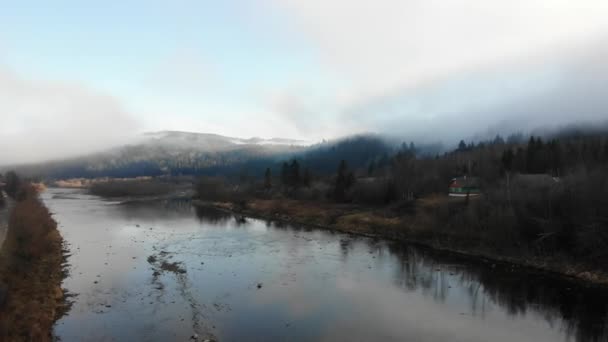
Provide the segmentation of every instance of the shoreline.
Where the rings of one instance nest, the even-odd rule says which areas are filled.
[[[448,246],[446,242],[438,240],[419,238],[391,232],[390,228],[379,226],[353,229],[335,224],[324,224],[314,223],[308,218],[274,213],[253,209],[249,206],[243,209],[240,205],[230,202],[209,202],[197,200],[191,201],[195,207],[210,207],[227,212],[252,218],[298,225],[319,229],[329,230],[351,235],[385,240],[412,245],[476,262],[508,266],[556,278],[560,280],[573,282],[586,287],[608,288],[608,274],[602,271],[594,269],[587,265],[561,261],[549,258],[535,257],[530,260],[526,258],[517,258],[512,256],[493,254],[477,249],[465,249],[454,246]]]
[[[54,324],[69,310],[68,294],[60,287],[67,273],[66,266],[68,252],[65,248],[64,240],[57,228],[57,224],[52,215],[39,197],[36,191],[28,186],[26,198],[16,201],[10,213],[9,225],[6,238],[2,246],[0,256],[0,283],[4,284],[3,298],[0,302],[0,340],[15,341],[51,341],[55,339],[53,332]]]

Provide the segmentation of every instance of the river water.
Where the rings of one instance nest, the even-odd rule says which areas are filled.
[[[510,341],[608,341],[608,294],[606,290],[585,288],[545,276],[489,263],[473,262],[415,247],[321,230],[240,218],[218,211],[194,208],[188,201],[162,201],[124,204],[100,199],[77,190],[50,189],[41,196],[54,215],[69,250],[69,275],[62,284],[74,296],[72,309],[55,325],[55,334],[63,341],[187,341],[194,337],[224,341]]]

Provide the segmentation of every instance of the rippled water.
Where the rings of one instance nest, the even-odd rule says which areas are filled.
[[[236,218],[228,214],[207,209],[194,209],[187,200],[123,204],[102,200],[76,190],[52,189],[42,195],[52,212],[70,249],[70,273],[63,286],[75,295],[72,310],[56,324],[55,333],[64,341],[188,341],[192,335],[224,341],[311,340],[320,341],[607,341],[608,294],[606,290],[588,289],[554,279],[490,264],[476,263],[414,247],[320,230],[274,224],[260,220]]]

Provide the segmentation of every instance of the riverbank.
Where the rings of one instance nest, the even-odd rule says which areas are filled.
[[[7,234],[0,253],[0,341],[53,341],[52,330],[55,322],[67,308],[64,293],[61,286],[64,275],[63,265],[65,260],[62,237],[58,231],[56,222],[52,219],[51,214],[38,197],[37,193],[33,187],[26,185],[11,210]]]
[[[194,201],[195,205],[212,207],[237,213],[241,215],[286,223],[304,225],[346,233],[410,243],[461,256],[493,263],[509,264],[514,267],[526,267],[555,276],[576,281],[588,286],[608,286],[608,273],[595,266],[560,255],[536,255],[528,248],[505,248],[484,240],[483,236],[474,238],[444,228],[440,229],[433,228],[441,224],[436,217],[437,211],[442,210],[448,200],[438,196],[420,200],[413,206],[395,208],[375,207],[366,207],[354,205],[310,202],[287,199],[275,200],[256,199],[238,203],[226,202],[212,202]],[[450,203],[452,207],[463,205],[463,200]]]

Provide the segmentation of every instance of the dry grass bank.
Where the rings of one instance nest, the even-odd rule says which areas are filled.
[[[499,222],[490,222],[485,225],[477,225],[469,217],[477,217],[473,213],[484,202],[482,198],[467,200],[449,198],[444,195],[430,195],[413,203],[397,205],[390,207],[372,207],[324,202],[312,202],[287,199],[254,199],[245,203],[215,202],[214,206],[224,209],[239,212],[249,216],[298,224],[308,225],[350,233],[414,243],[475,258],[481,258],[527,266],[599,285],[608,285],[608,272],[596,265],[564,255],[554,254],[540,254],[526,246],[519,244],[512,231],[502,229]],[[497,228],[488,229],[489,225]]]
[[[24,186],[11,214],[8,233],[0,254],[0,307],[0,341],[52,341],[52,326],[64,309],[64,295],[60,286],[63,278],[62,264],[64,260],[62,245],[63,241],[48,210],[39,199],[33,186]]]

